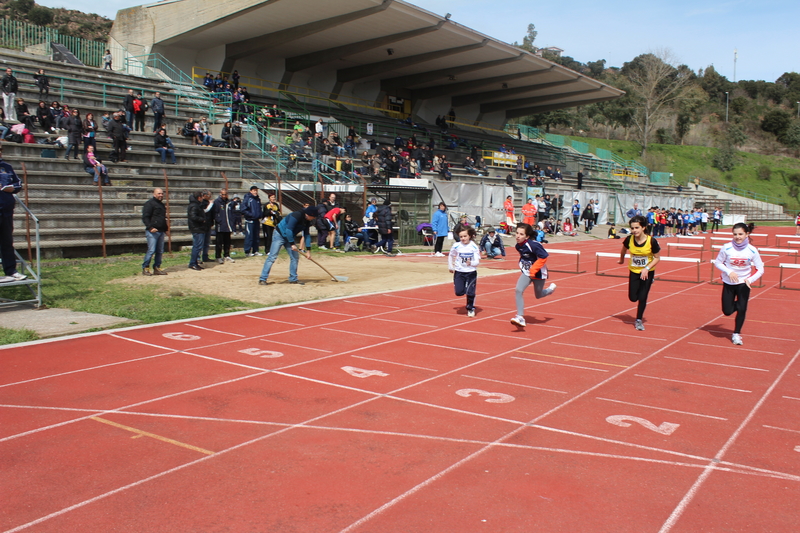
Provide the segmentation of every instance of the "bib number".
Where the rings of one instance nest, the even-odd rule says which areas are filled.
[[[631,265],[638,268],[642,268],[648,265],[648,256],[631,255]]]

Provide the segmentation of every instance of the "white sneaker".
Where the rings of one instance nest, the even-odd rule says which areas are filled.
[[[433,255],[436,257],[444,257],[444,254],[440,252],[438,252]]]
[[[476,314],[475,309],[472,309],[467,311],[467,316],[471,318],[474,317],[475,317]]]
[[[1,276],[0,279],[0,283],[5,283],[15,281],[15,280],[13,277],[9,276]]]
[[[558,286],[554,283],[551,283],[548,287],[548,289],[551,293],[555,291],[557,287]]]
[[[260,252],[256,252],[252,255],[257,256],[263,256],[264,254]]]
[[[27,278],[27,276],[22,274],[18,272],[14,272],[11,276],[15,281],[19,281],[23,280]]]
[[[224,260],[225,262],[234,263],[235,263],[235,260],[230,257],[225,257]]]
[[[327,250],[329,249],[325,246],[321,246],[319,247],[318,248],[318,249],[323,250]]]
[[[246,253],[246,255],[245,253],[246,257],[252,257],[256,254],[250,253]]]
[[[510,319],[510,322],[515,325],[519,327],[526,327],[526,323],[524,317],[517,315]]]
[[[645,329],[643,322],[641,319],[636,319],[635,324],[635,329],[640,331],[644,331]]]
[[[736,334],[735,332],[732,336],[732,343],[735,345],[743,345],[743,340],[741,334]]]

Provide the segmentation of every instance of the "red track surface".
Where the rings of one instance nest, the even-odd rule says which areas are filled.
[[[559,288],[552,297],[537,301],[528,293],[527,329],[522,332],[508,323],[514,307],[513,293],[515,260],[485,262],[480,270],[476,319],[469,319],[449,284],[81,336],[0,349],[0,498],[0,531],[295,532],[510,532],[644,532],[751,531],[794,532],[800,531],[800,292],[777,289],[778,269],[768,268],[763,289],[754,289],[740,347],[730,344],[733,319],[720,315],[720,287],[709,284],[710,266],[703,264],[701,284],[657,281],[651,292],[644,333],[635,333],[626,279],[594,275],[594,251],[619,252],[619,241],[598,241],[551,248],[580,249],[582,274],[552,274]],[[657,269],[660,276],[688,280],[697,274],[695,265],[664,262]],[[551,267],[572,268],[575,257],[552,254]],[[599,268],[624,275],[626,271],[607,257]],[[766,257],[767,265],[794,261],[784,256]],[[789,286],[800,287],[800,274],[789,273]],[[392,260],[443,261],[419,255]],[[692,250],[672,253],[692,258]]]

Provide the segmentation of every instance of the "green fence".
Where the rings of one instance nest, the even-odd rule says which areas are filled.
[[[107,46],[105,42],[93,41],[71,36],[63,35],[54,29],[6,19],[0,18],[0,47],[28,51],[45,55],[50,55],[50,43],[55,42],[63,45],[67,48],[82,62],[86,65],[96,67],[102,66],[102,59]]]
[[[665,185],[669,185],[670,181],[671,174],[666,172],[650,172],[650,183]]]

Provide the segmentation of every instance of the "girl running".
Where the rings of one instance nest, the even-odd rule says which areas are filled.
[[[800,236],[800,213],[798,213],[796,219],[796,236]]]
[[[544,290],[544,283],[548,276],[547,269],[545,265],[548,255],[542,245],[534,240],[535,231],[530,225],[521,224],[516,227],[515,238],[517,243],[515,247],[520,254],[519,266],[521,271],[521,275],[516,285],[515,293],[517,313],[510,321],[515,325],[521,328],[527,327],[523,314],[525,309],[523,294],[530,284],[534,284],[534,292],[536,299],[543,298],[553,293],[556,288],[556,283],[551,283],[548,288]]]
[[[471,227],[464,227],[459,224],[454,229],[454,233],[458,235],[459,240],[452,245],[448,258],[449,271],[454,274],[454,285],[456,297],[466,295],[466,308],[468,317],[475,317],[475,308],[474,304],[476,293],[477,272],[476,268],[480,261],[480,251],[477,245],[472,240],[476,234],[476,230]]]
[[[634,216],[629,223],[632,234],[624,239],[618,263],[623,265],[626,252],[630,251],[629,274],[629,301],[638,302],[637,315],[635,322],[636,330],[644,331],[643,317],[647,302],[649,291],[655,276],[654,269],[659,260],[660,247],[657,240],[645,233],[647,222],[646,218],[642,216]]]
[[[759,279],[764,274],[764,264],[757,249],[749,243],[749,235],[754,226],[743,223],[738,223],[733,226],[733,240],[722,247],[714,265],[720,270],[723,283],[722,300],[722,310],[727,317],[736,312],[734,332],[732,336],[732,344],[737,345],[743,345],[741,330],[744,322],[752,283]],[[756,267],[756,272],[752,273],[752,267]]]

